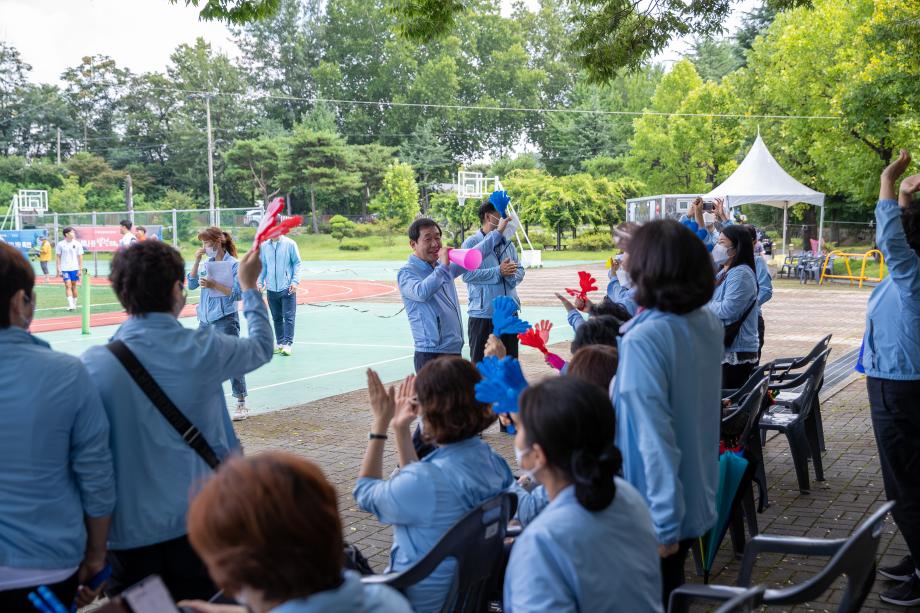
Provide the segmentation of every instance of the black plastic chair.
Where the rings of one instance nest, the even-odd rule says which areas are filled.
[[[486,610],[492,580],[502,561],[506,529],[510,516],[513,494],[505,492],[481,504],[456,523],[425,556],[403,571],[379,575],[362,576],[362,582],[372,584],[384,584],[398,590],[403,591],[427,578],[442,562],[449,558],[456,559],[457,565],[452,583],[440,612],[476,612]]]
[[[760,419],[770,406],[770,399],[765,391],[761,399],[760,411],[749,414],[754,421],[745,423],[743,434],[739,437],[739,441],[745,448],[750,455],[754,455],[756,462],[753,478],[758,487],[758,506],[757,511],[762,513],[769,505],[767,480],[763,458],[763,442],[759,425]],[[768,363],[755,369],[743,387],[736,390],[722,390],[723,399],[728,400],[734,405],[743,403],[758,387],[763,380],[770,377],[772,372],[772,363]],[[723,433],[729,431],[729,427],[725,420],[730,416],[725,416],[721,429]]]
[[[789,381],[786,385],[791,388],[802,387],[802,393],[790,404],[791,412],[784,411],[784,407],[773,405],[763,416],[760,421],[760,431],[776,430],[785,434],[788,440],[801,493],[810,493],[810,486],[808,470],[808,458],[811,457],[817,482],[824,480],[821,452],[817,434],[816,421],[813,417],[813,409],[818,391],[819,382],[823,379],[823,375],[830,350],[824,350],[803,373]],[[769,389],[775,389],[772,384]]]
[[[756,586],[739,594],[716,609],[714,613],[750,613],[762,605],[765,591],[765,586]]]
[[[809,556],[823,556],[832,558],[820,572],[804,582],[777,589],[765,589],[762,600],[763,605],[788,607],[813,601],[833,586],[838,577],[846,576],[846,588],[837,607],[838,613],[854,613],[860,610],[874,583],[876,568],[876,559],[883,520],[895,504],[892,500],[883,505],[848,538],[830,540],[795,537],[772,537],[761,535],[752,539],[745,550],[744,558],[737,582],[738,586],[687,584],[676,589],[671,595],[668,609],[669,613],[683,613],[689,610],[689,605],[695,602],[728,602],[747,591],[757,556],[761,553],[773,553]]]
[[[775,402],[781,405],[789,405],[797,390],[790,390],[790,392],[782,392],[781,390],[789,389],[783,385],[800,374],[800,370],[806,367],[818,357],[824,350],[829,349],[832,336],[829,334],[820,340],[807,355],[800,357],[790,357],[778,358],[772,361],[773,369],[771,373],[771,389],[781,392]],[[818,386],[818,393],[815,397],[815,402],[812,410],[816,423],[820,448],[822,452],[826,450],[819,396],[824,382],[823,376]]]

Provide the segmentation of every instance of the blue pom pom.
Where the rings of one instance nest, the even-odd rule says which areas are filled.
[[[707,251],[711,252],[713,249],[715,245],[716,244],[710,244],[708,245],[707,246]]]
[[[706,240],[709,235],[708,231],[704,229],[700,229],[696,230],[696,235],[702,240]]]
[[[504,334],[518,334],[526,332],[532,327],[528,322],[520,320],[514,313],[518,310],[518,306],[514,299],[504,295],[495,297],[492,302],[493,310],[493,334],[499,337]]]
[[[475,387],[475,397],[480,402],[492,404],[492,408],[495,413],[510,413],[517,412],[517,404],[518,398],[522,392],[528,385],[517,359],[508,357],[500,359],[494,356],[488,356],[476,366],[483,378]]]
[[[687,226],[691,231],[696,232],[699,230],[699,226],[697,222],[694,220],[688,220],[688,222]]]
[[[489,202],[495,207],[497,212],[499,212],[502,217],[507,217],[507,208],[510,202],[510,197],[506,191],[502,190],[497,190],[492,192],[489,198]]]

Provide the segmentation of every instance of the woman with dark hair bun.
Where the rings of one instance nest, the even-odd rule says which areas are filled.
[[[637,315],[621,327],[618,368],[613,393],[617,424],[616,442],[623,455],[623,477],[642,494],[650,510],[661,556],[662,601],[666,607],[671,590],[684,582],[684,562],[691,543],[710,529],[716,520],[715,498],[718,476],[720,377],[719,365],[724,351],[722,322],[706,307],[713,295],[712,259],[696,234],[676,221],[663,220],[646,223],[630,239],[629,273],[636,287]]]
[[[713,260],[718,269],[716,277],[716,290],[708,306],[721,320],[725,329],[721,387],[725,389],[737,389],[744,385],[759,360],[759,344],[758,321],[760,314],[758,299],[758,284],[752,238],[748,230],[741,225],[729,225],[724,227],[716,245],[712,251]]]
[[[551,502],[527,527],[512,547],[504,584],[504,610],[510,612],[549,611],[661,611],[661,582],[656,539],[649,512],[640,494],[617,474],[622,466],[621,454],[614,444],[615,420],[612,405],[604,392],[595,385],[569,377],[552,378],[525,390],[520,399],[520,408],[514,451],[523,472],[543,486]]]

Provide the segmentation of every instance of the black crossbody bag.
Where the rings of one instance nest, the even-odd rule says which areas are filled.
[[[169,398],[165,392],[122,341],[114,340],[105,346],[119,361],[138,386],[147,396],[161,414],[180,436],[184,442],[198,454],[213,471],[220,465],[220,460],[201,432],[181,411]]]

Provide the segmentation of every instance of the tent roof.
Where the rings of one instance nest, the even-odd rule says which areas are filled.
[[[745,158],[733,174],[721,184],[703,197],[706,198],[723,198],[728,207],[757,203],[782,208],[795,203],[805,203],[823,207],[825,195],[809,188],[796,180],[783,169],[769,152],[758,132],[757,138]]]

